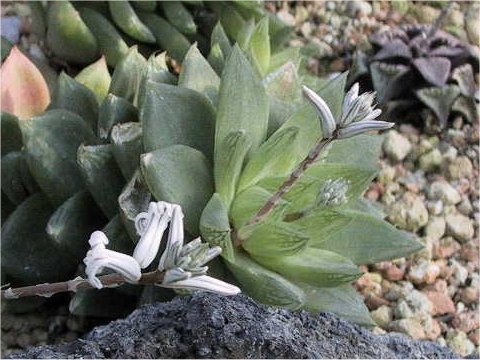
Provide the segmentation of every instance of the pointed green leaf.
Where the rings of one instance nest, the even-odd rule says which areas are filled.
[[[451,108],[453,104],[461,92],[459,86],[455,85],[447,85],[441,88],[437,87],[422,88],[416,91],[417,97],[428,107],[433,111],[438,118],[441,125],[444,126],[446,125]]]
[[[314,312],[331,312],[347,320],[363,326],[371,327],[375,325],[370,316],[369,311],[362,298],[351,285],[346,285],[326,288],[322,287],[314,287],[307,284],[301,284],[300,287],[305,291],[306,297],[304,308],[309,311]]]
[[[296,310],[301,308],[304,302],[305,296],[302,290],[291,282],[276,273],[264,268],[242,253],[235,253],[235,261],[231,262],[227,261],[226,264],[235,277],[240,283],[243,291],[258,301],[268,305],[279,306],[292,310]]]
[[[217,149],[229,133],[243,129],[252,142],[252,146],[250,152],[256,151],[265,138],[268,124],[268,100],[263,86],[260,81],[255,75],[251,66],[238,46],[235,46],[227,60],[222,77],[219,94],[218,112],[216,121],[215,142]],[[216,149],[216,157],[220,156]]]
[[[266,256],[251,256],[258,262],[268,268],[279,273],[288,278],[293,280],[307,283],[315,286],[324,287],[335,287],[347,283],[351,283],[360,277],[363,273],[349,259],[345,257],[333,252],[309,247],[291,256],[272,257]]]
[[[0,127],[1,129],[1,156],[4,156],[13,151],[17,151],[21,150],[22,146],[22,134],[19,125],[19,121],[17,117],[9,113],[2,111],[0,119],[1,123]]]
[[[79,11],[82,19],[91,31],[96,39],[101,53],[104,55],[109,66],[115,67],[120,60],[128,53],[128,46],[114,26],[101,13],[89,8],[82,7]]]
[[[273,98],[289,102],[301,100],[301,85],[296,68],[293,62],[289,61],[274,71],[268,73],[262,82],[265,86],[267,94],[270,98]]]
[[[157,6],[157,1],[145,0],[141,0],[143,1],[133,1],[131,2],[133,6],[134,7],[139,10],[147,12],[154,12]]]
[[[222,248],[222,252],[221,256],[230,261],[234,261],[233,245],[231,239],[231,232],[227,210],[219,194],[215,193],[208,202],[202,213],[200,220],[200,231],[203,238],[212,246],[219,246]]]
[[[409,66],[398,64],[390,64],[383,62],[374,62],[370,64],[370,70],[373,86],[377,95],[377,101],[382,104],[384,104],[391,99],[403,91],[402,80],[406,74],[408,74],[410,70]]]
[[[69,62],[80,64],[90,63],[97,59],[98,53],[98,49],[97,42],[94,36],[87,26],[82,20],[79,14],[69,1],[54,2],[49,4],[48,15],[47,44],[55,55]]]
[[[115,1],[111,2],[108,2],[110,13],[116,25],[123,31],[134,39],[141,42],[150,43],[155,43],[155,38],[150,30],[138,17],[136,13],[128,1]]]
[[[59,206],[70,197],[85,187],[79,170],[76,163],[77,151],[80,144],[96,144],[97,140],[92,131],[82,118],[71,112],[63,110],[53,110],[47,112],[43,115],[20,123],[24,142],[24,149],[30,171],[39,186],[53,204]]]
[[[238,45],[243,51],[247,52],[247,51],[249,47],[252,36],[255,29],[255,21],[252,17],[252,19],[247,20],[244,24],[240,32],[237,34],[236,39]]]
[[[383,219],[386,217],[386,213],[384,211],[382,204],[368,200],[368,199],[363,197],[359,197],[357,200],[351,207],[352,210],[364,213],[372,216],[379,219]]]
[[[111,137],[113,148],[113,155],[125,179],[129,180],[135,171],[139,166],[140,160],[140,156],[143,152],[142,135],[142,124],[133,122],[135,123],[127,123],[115,125],[112,130]]]
[[[331,80],[316,93],[327,103],[327,104],[331,110],[334,117],[336,119],[340,117],[342,113],[342,107],[345,91],[346,81],[347,83],[348,72],[344,72]]]
[[[235,195],[237,188],[237,184],[244,161],[246,155],[251,146],[251,142],[247,137],[245,130],[240,130],[229,134],[228,134],[219,146],[217,150],[217,155],[215,159],[214,174],[216,192],[221,196],[223,201],[228,210]]]
[[[212,48],[216,45],[217,43],[220,48],[221,51],[225,57],[228,57],[232,48],[232,46],[222,26],[221,22],[217,22],[217,23],[214,28],[211,35],[211,42],[210,44]]]
[[[167,21],[161,17],[153,14],[143,13],[139,15],[141,19],[150,29],[154,35],[159,46],[166,51],[169,56],[173,57],[176,61],[182,62],[185,55],[190,47],[190,43],[189,40]]]
[[[233,224],[236,229],[239,229],[245,225],[247,221],[259,211],[263,206],[273,195],[273,193],[268,191],[261,187],[253,186],[238,194],[235,198],[231,206],[230,217]],[[280,199],[278,204],[269,216],[270,219],[282,219],[284,213],[289,204],[286,200]]]
[[[98,115],[98,103],[94,93],[88,88],[63,72],[58,77],[56,88],[52,96],[52,100],[48,109],[63,109],[68,110],[79,115],[86,123],[90,125],[93,130],[96,131]]]
[[[112,94],[108,94],[100,107],[97,132],[99,137],[104,140],[106,140],[110,137],[110,133],[114,125],[119,124],[138,121],[138,113],[136,108],[130,103],[124,99],[116,96]]]
[[[151,151],[177,144],[187,145],[199,150],[209,158],[212,158],[213,148],[213,137],[215,113],[207,98],[195,91],[185,88],[164,84],[149,82],[140,114],[140,119],[143,125],[143,143],[146,151]]]
[[[268,19],[266,17],[257,23],[254,30],[250,40],[250,46],[249,46],[253,59],[263,77],[268,71],[270,63],[270,55],[271,57],[270,48],[269,23]]]
[[[97,206],[89,193],[85,190],[76,194],[63,203],[60,207],[58,207],[49,219],[46,228],[47,234],[61,252],[70,256],[70,261],[74,263],[80,263],[85,256],[89,247],[88,240],[92,232],[101,229],[107,220]]]
[[[242,240],[242,247],[253,256],[269,257],[282,256],[291,256],[303,250],[309,241],[309,237],[303,229],[303,228],[293,223],[288,223],[279,221],[275,222],[264,222],[240,228],[238,234]]]
[[[386,222],[370,215],[352,211],[343,213],[353,219],[344,228],[339,231],[331,233],[323,242],[311,245],[317,247],[327,250],[336,252],[351,259],[355,264],[372,264],[377,262],[391,260],[396,258],[405,257],[419,250],[423,247],[419,242],[415,241],[411,234],[398,230],[393,226]]]
[[[120,60],[114,70],[109,91],[112,94],[122,98],[136,105],[137,103],[139,89],[147,66],[147,61],[138,51],[137,46],[133,46],[128,51],[127,55]]]
[[[219,18],[222,25],[224,29],[226,34],[232,39],[238,41],[238,37],[242,31],[245,21],[242,17],[236,10],[233,6],[226,2],[209,1],[207,4],[210,8],[212,8]]]
[[[218,43],[216,43],[211,47],[210,52],[207,59],[212,68],[214,69],[217,75],[221,75],[222,74],[225,63],[225,57]]]
[[[105,98],[107,96],[111,81],[111,77],[106,64],[105,57],[102,56],[98,61],[88,66],[81,71],[75,78],[78,82],[90,89],[95,95],[99,104],[101,104]]]
[[[269,72],[273,72],[286,64],[286,63],[291,62],[293,63],[296,69],[298,69],[300,64],[301,59],[300,52],[300,47],[289,47],[278,52],[271,55],[270,63]]]
[[[383,141],[383,136],[379,135],[373,135],[363,134],[353,137],[333,142],[324,155],[321,155],[321,161],[329,163],[334,163],[349,164],[367,169],[378,169],[378,161]]]
[[[295,112],[299,107],[299,105],[290,101],[285,101],[279,100],[275,98],[270,97],[269,117],[267,135],[269,137],[283,125]]]
[[[191,14],[180,1],[166,1],[160,2],[166,18],[172,24],[181,32],[185,34],[191,34],[196,33],[197,30],[195,22]]]
[[[77,161],[87,187],[98,205],[102,210],[106,216],[110,219],[118,213],[118,206],[117,199],[125,184],[125,181],[114,159],[112,149],[112,145],[106,145],[86,146],[82,144],[79,148]]]
[[[121,219],[129,235],[134,241],[138,241],[139,236],[136,231],[135,224],[135,217],[141,212],[148,211],[148,206],[152,198],[147,186],[142,177],[140,170],[138,169],[133,175],[122,191],[118,198],[120,214]]]
[[[202,55],[195,44],[193,44],[187,53],[182,65],[182,70],[179,76],[178,86],[188,88],[196,91],[208,97],[214,106],[217,102],[218,91],[220,83],[220,79],[210,65]]]
[[[175,145],[161,149],[142,155],[141,162],[141,167],[143,176],[151,192],[158,201],[166,201],[172,203],[179,204],[182,208],[185,215],[185,225],[188,232],[192,235],[198,234],[198,225],[201,214],[205,206],[213,193],[213,187],[212,170],[208,160],[200,151],[184,145]]]
[[[273,176],[277,176],[281,177],[289,175],[301,159],[298,158],[296,146],[296,137],[300,130],[295,127],[291,127],[280,130],[274,134],[264,143],[260,147],[247,163],[241,174],[238,187],[239,192],[258,183],[263,179]]]
[[[1,188],[3,192],[13,204],[18,205],[35,192],[39,190],[28,168],[25,156],[22,152],[15,151],[1,157]]]
[[[14,279],[22,284],[34,285],[39,283],[66,280],[72,275],[78,264],[67,260],[64,255],[48,237],[45,231],[45,227],[53,210],[47,198],[42,193],[36,193],[26,200],[10,215],[2,227],[1,236],[1,254],[2,270]]]

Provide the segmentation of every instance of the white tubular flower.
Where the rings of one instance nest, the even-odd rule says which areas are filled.
[[[165,230],[172,217],[173,208],[171,204],[164,202],[151,202],[149,205],[148,212],[143,212],[137,215],[135,219],[135,225],[137,232],[141,237],[134,251],[133,256],[137,261],[142,269],[148,267],[155,258],[159,250],[162,238]]]
[[[158,271],[163,271],[175,267],[180,251],[182,248],[184,240],[183,217],[184,216],[180,206],[178,205],[172,205],[172,216],[166,248],[160,259],[158,267]]]
[[[239,288],[235,286],[214,278],[206,275],[201,275],[170,283],[162,283],[160,286],[168,288],[173,288],[205,291],[212,292],[227,296],[231,295],[235,295],[241,292]]]
[[[100,280],[95,276],[99,273],[102,272],[104,268],[108,268],[122,275],[128,282],[135,283],[141,278],[141,270],[137,261],[133,257],[121,253],[106,249],[106,245],[110,242],[104,233],[100,231],[94,231],[90,237],[89,242],[91,249],[87,252],[86,256],[83,260],[86,266],[86,274],[91,285],[100,290],[103,286]]]
[[[322,98],[312,90],[303,85],[303,94],[312,102],[319,114],[323,135],[323,139],[327,139],[333,136],[338,139],[343,139],[373,130],[381,130],[391,128],[395,124],[382,121],[373,121],[383,112],[379,109],[375,109],[373,104],[375,93],[366,93],[359,95],[359,84],[355,83],[345,95],[342,107],[342,113],[339,118],[334,119],[331,111],[328,106]]]
[[[335,130],[337,126],[335,120],[331,111],[325,101],[317,94],[312,90],[306,86],[303,86],[303,93],[308,100],[314,105],[319,115],[320,119],[323,136],[325,138],[330,138]]]
[[[345,128],[341,128],[338,133],[338,139],[344,139],[370,131],[375,130],[381,130],[388,129],[394,126],[396,124],[392,123],[383,121],[361,121],[349,125]]]

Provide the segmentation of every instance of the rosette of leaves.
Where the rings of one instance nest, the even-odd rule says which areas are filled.
[[[225,57],[204,57],[194,44],[186,54],[178,77],[167,70],[163,53],[147,60],[134,48],[118,63],[111,78],[107,96],[92,91],[65,75],[61,75],[49,109],[43,115],[20,121],[5,113],[2,118],[2,146],[8,145],[8,152],[2,150],[2,185],[2,216],[8,216],[2,227],[2,272],[13,285],[30,284],[71,279],[88,246],[86,241],[93,230],[103,229],[117,251],[130,252],[138,239],[132,220],[154,199],[179,204],[184,211],[186,232],[192,239],[199,235],[211,244],[222,246],[223,259],[212,263],[210,271],[216,277],[238,282],[244,292],[265,304],[314,311],[331,311],[359,324],[372,325],[368,310],[350,284],[362,275],[357,266],[408,255],[421,247],[412,237],[383,221],[381,212],[360,196],[376,174],[376,162],[382,139],[378,136],[359,136],[334,143],[306,173],[265,220],[253,226],[246,224],[321,137],[320,124],[315,109],[301,100],[297,63],[289,50],[274,50],[267,19],[242,24],[253,29],[233,46],[221,25],[217,24],[211,40]],[[77,292],[70,303],[70,310],[76,314],[95,316],[118,316],[138,304],[172,297],[170,290],[148,287],[143,289],[126,285],[117,289]],[[344,75],[316,87],[336,116],[340,114],[346,79]],[[83,75],[82,82],[93,89],[93,80],[100,74],[90,69],[92,76]]]
[[[474,73],[478,71],[479,58],[478,49],[461,41],[452,35],[440,30],[433,31],[430,25],[404,25],[373,34],[370,38],[373,48],[371,54],[356,53],[353,69],[349,79],[350,84],[358,80],[367,88],[373,88],[377,93],[378,101],[388,109],[387,116],[394,118],[401,114],[418,119],[419,108],[425,107],[433,112],[438,119],[440,127],[445,127],[452,111],[459,112],[466,120],[470,122],[478,116],[478,89],[475,88]]]
[[[244,22],[253,17],[258,20],[264,16],[268,15],[273,35],[281,42],[285,39],[281,34],[288,35],[291,29],[286,27],[279,19],[264,10],[262,2],[240,1],[231,2],[219,1],[214,3],[198,1],[95,1],[91,2],[79,1],[61,1],[57,2],[48,2],[46,7],[34,3],[33,21],[40,29],[35,33],[45,36],[47,45],[55,57],[72,64],[84,65],[94,61],[104,55],[109,66],[114,66],[126,53],[130,46],[137,45],[142,54],[146,56],[159,49],[167,52],[170,56],[181,63],[192,42],[197,42],[200,49],[207,55],[210,50],[210,35],[216,22],[220,19],[225,23],[228,36],[235,37]]]

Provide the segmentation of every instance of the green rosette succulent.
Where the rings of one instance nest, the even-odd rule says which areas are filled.
[[[2,148],[2,178],[2,209],[2,273],[13,286],[65,280],[83,272],[78,266],[88,247],[87,239],[94,230],[101,229],[111,241],[111,250],[130,253],[138,240],[133,219],[154,200],[178,204],[183,208],[185,228],[190,240],[199,235],[210,244],[222,248],[222,259],[211,264],[210,272],[216,277],[236,282],[244,292],[263,303],[296,310],[329,311],[360,324],[372,325],[368,310],[351,285],[362,273],[357,266],[405,256],[422,247],[412,237],[384,221],[382,213],[361,196],[377,172],[376,163],[382,140],[381,136],[361,135],[333,142],[263,221],[253,224],[249,221],[322,137],[322,130],[316,109],[302,100],[298,53],[276,47],[268,18],[244,22],[231,43],[229,33],[218,23],[212,33],[212,52],[205,58],[194,43],[186,52],[179,75],[172,74],[166,65],[165,54],[155,54],[147,60],[133,46],[118,63],[112,75],[106,97],[102,86],[93,87],[91,77],[98,78],[98,68],[79,77],[86,86],[64,74],[60,75],[49,109],[42,115],[21,121],[8,114],[2,114],[2,147],[6,138],[7,152]],[[171,298],[173,292],[163,289],[125,285],[116,289],[78,291],[72,298],[69,309],[76,314],[90,316],[119,316],[140,303]],[[341,115],[347,73],[329,81],[317,81],[316,90],[337,118]]]

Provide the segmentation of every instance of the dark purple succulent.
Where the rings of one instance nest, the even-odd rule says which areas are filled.
[[[449,115],[452,110],[461,112],[469,120],[476,115],[478,103],[475,99],[474,71],[478,71],[479,60],[478,49],[441,30],[434,31],[430,25],[404,25],[384,31],[378,32],[369,37],[374,49],[370,55],[357,52],[350,79],[351,82],[358,81],[365,85],[370,85],[377,93],[378,101],[387,107],[390,113],[396,109],[404,107],[417,107],[422,104],[431,109],[438,117],[441,127],[445,126]]]

